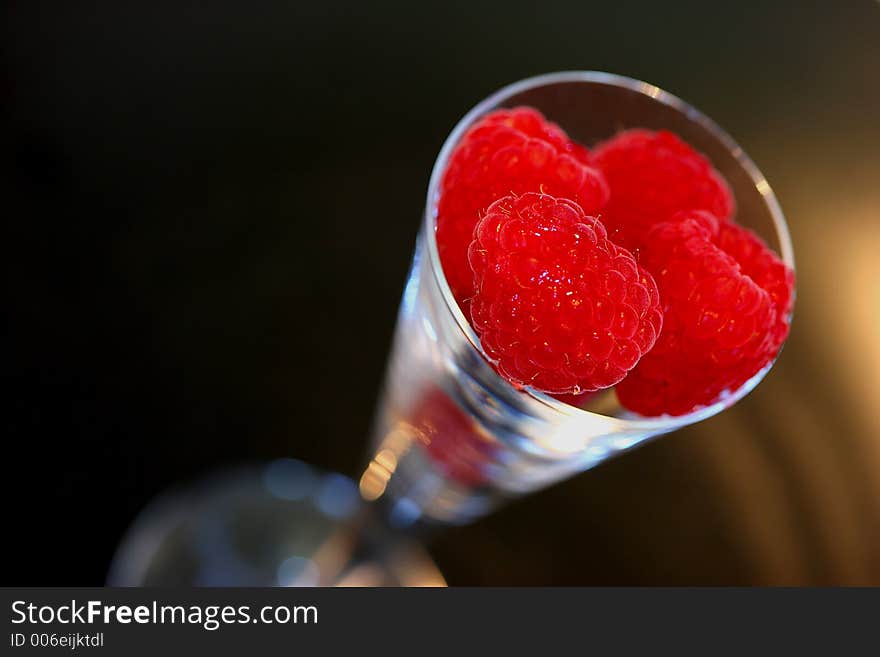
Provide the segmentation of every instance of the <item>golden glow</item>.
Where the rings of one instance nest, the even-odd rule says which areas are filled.
[[[380,466],[393,473],[397,466],[397,455],[391,450],[386,448],[379,451],[373,460]]]
[[[835,263],[823,271],[838,271],[841,278],[839,288],[844,294],[828,295],[836,300],[837,308],[828,315],[836,319],[828,325],[836,327],[838,334],[833,343],[846,367],[847,384],[865,422],[873,426],[872,433],[880,436],[880,416],[877,412],[880,389],[880,271],[877,266],[880,252],[880,201],[876,207],[866,208],[853,219],[834,250]]]
[[[412,441],[414,429],[406,423],[400,423],[385,436],[377,452],[362,475],[359,482],[359,490],[362,498],[368,501],[374,501],[383,495],[392,476],[397,468],[400,458],[408,449]]]
[[[651,97],[656,99],[661,95],[662,91],[660,88],[655,86],[648,83],[641,83],[641,90],[646,94]]]
[[[838,398],[847,406],[840,411],[852,416],[852,426],[863,429],[850,436],[871,468],[876,469],[880,464],[880,415],[877,410],[880,399],[880,255],[880,198],[877,188],[853,202],[843,203],[835,196],[815,212],[826,220],[829,227],[805,236],[802,262],[812,262],[812,268],[801,273],[803,295],[796,304],[794,326],[797,331],[799,307],[805,312],[802,320],[815,341],[821,340],[830,369],[824,374],[828,386],[837,386],[844,394]],[[866,483],[874,488],[874,496],[880,496],[880,479],[867,477]]]
[[[378,565],[370,563],[365,563],[357,566],[345,574],[336,584],[337,587],[379,587],[383,585],[383,579],[384,573]]]
[[[384,492],[390,477],[390,472],[374,461],[371,461],[362,476],[359,483],[359,490],[362,497],[368,501],[373,501],[379,498]]]

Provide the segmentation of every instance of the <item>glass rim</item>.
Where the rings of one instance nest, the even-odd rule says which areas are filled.
[[[435,161],[429,182],[423,224],[431,270],[446,305],[462,334],[484,360],[491,362],[481,345],[479,338],[460,308],[450,289],[441,265],[436,239],[436,207],[441,179],[451,154],[463,135],[479,117],[501,105],[506,100],[525,91],[552,84],[585,82],[626,89],[644,95],[685,115],[688,120],[701,126],[724,146],[749,177],[765,203],[773,222],[782,260],[794,271],[795,267],[793,248],[787,224],[777,198],[763,174],[740,146],[713,120],[680,98],[650,83],[620,75],[598,71],[561,71],[526,78],[505,86],[486,97],[461,118],[447,137]],[[574,418],[607,419],[626,424],[629,430],[650,432],[671,430],[704,420],[733,405],[753,390],[773,366],[774,359],[736,390],[705,407],[684,415],[647,417],[628,412],[633,417],[615,417],[583,409],[559,401],[551,396],[528,387],[521,389],[522,394],[558,413]],[[514,387],[495,372],[491,372],[504,386]]]

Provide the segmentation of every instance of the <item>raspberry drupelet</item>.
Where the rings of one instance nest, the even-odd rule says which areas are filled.
[[[470,307],[472,325],[480,336],[481,344],[498,371],[512,383],[553,394],[573,394],[607,388],[619,382],[654,345],[663,323],[657,287],[651,275],[637,264],[632,254],[609,241],[601,221],[587,215],[577,203],[545,194],[529,193],[519,196],[506,196],[491,204],[476,227],[468,255],[476,287]]]
[[[437,246],[446,278],[454,296],[466,315],[468,303],[474,291],[473,274],[468,264],[467,251],[480,215],[493,201],[510,194],[541,192],[569,198],[579,205],[589,214],[595,214],[603,208],[609,196],[608,188],[602,175],[588,164],[590,157],[585,148],[573,143],[559,127],[549,122],[536,110],[524,107],[493,112],[480,119],[464,136],[454,151],[442,179],[437,209]]]

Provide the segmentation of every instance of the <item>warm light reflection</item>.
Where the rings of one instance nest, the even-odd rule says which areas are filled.
[[[880,415],[876,412],[880,398],[880,273],[877,268],[880,254],[880,199],[876,204],[856,213],[843,230],[829,256],[835,259],[824,271],[839,272],[839,293],[827,295],[836,301],[837,307],[828,314],[838,334],[833,341],[833,346],[840,352],[841,364],[845,364],[846,385],[872,435],[880,436]],[[837,230],[845,227],[839,224]]]
[[[337,587],[378,587],[383,585],[383,578],[384,574],[382,570],[377,564],[365,563],[355,567],[345,574],[336,584]]]
[[[653,98],[657,98],[661,95],[662,91],[659,87],[643,82],[640,86],[642,91],[649,96]]]
[[[377,464],[383,467],[390,472],[393,472],[397,466],[397,455],[391,450],[386,448],[379,451],[375,457],[374,460]]]
[[[875,472],[880,465],[880,415],[877,411],[880,400],[880,258],[880,195],[874,181],[869,177],[858,185],[866,192],[842,198],[838,195],[829,196],[826,202],[814,209],[816,229],[804,232],[800,247],[804,254],[800,261],[812,264],[800,272],[803,314],[800,318],[796,307],[794,325],[797,331],[798,322],[804,322],[804,331],[821,351],[817,355],[827,367],[819,384],[836,388],[842,393],[834,396],[845,406],[835,411],[847,418],[847,426],[858,429],[847,436],[857,450],[867,472]],[[880,500],[880,478],[866,476],[864,484],[872,488],[872,497]]]
[[[362,475],[359,482],[359,490],[362,498],[368,501],[374,501],[383,495],[390,479],[397,467],[400,458],[408,449],[412,441],[413,429],[402,422],[400,425],[388,433],[383,440],[376,454]]]
[[[390,475],[388,471],[373,460],[368,465],[359,482],[359,488],[361,496],[368,501],[373,501],[379,498],[385,491]]]

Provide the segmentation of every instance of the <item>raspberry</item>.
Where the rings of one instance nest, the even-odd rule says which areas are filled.
[[[490,113],[474,125],[465,135],[453,153],[442,180],[437,211],[437,243],[442,266],[448,283],[462,310],[467,314],[467,304],[474,291],[473,274],[468,264],[467,253],[480,212],[502,196],[540,191],[572,199],[588,213],[597,213],[608,200],[608,187],[600,173],[584,163],[589,159],[586,149],[573,144],[559,127],[546,121],[540,113],[530,108],[518,108]]]
[[[669,220],[678,211],[705,210],[722,219],[731,218],[734,207],[733,196],[727,184],[718,172],[714,170],[708,160],[671,132],[635,129],[620,133],[597,147],[593,155],[595,165],[604,174],[612,192],[607,206],[601,216],[614,242],[632,250],[644,247],[644,237],[655,223]]]
[[[538,138],[548,142],[560,153],[568,153],[586,165],[592,165],[592,156],[584,146],[570,140],[566,133],[555,123],[547,121],[539,111],[531,107],[523,106],[508,110],[497,110],[486,116],[484,120],[487,125],[502,125],[519,131],[532,138]]]
[[[500,374],[517,386],[528,386],[553,394],[574,394],[615,386],[654,344],[662,325],[658,291],[652,276],[638,265],[631,253],[611,243],[601,222],[587,215],[577,203],[543,194],[530,193],[519,196],[505,196],[492,204],[478,224],[468,253],[477,289],[470,305],[472,323],[486,353]]]
[[[419,440],[424,447],[427,455],[442,473],[450,479],[467,486],[479,486],[487,481],[486,466],[493,461],[494,446],[478,429],[474,421],[440,388],[430,388],[419,400],[412,413],[409,421],[417,432]]]
[[[769,294],[777,311],[777,320],[773,328],[772,342],[778,346],[783,343],[789,332],[789,325],[794,299],[794,272],[783,263],[764,243],[759,237],[741,226],[731,223],[725,223],[720,226],[717,243],[720,248],[737,260],[743,272]]]
[[[648,233],[641,263],[656,276],[664,309],[664,328],[654,348],[616,389],[619,400],[626,408],[647,416],[685,414],[714,402],[726,391],[734,391],[775,358],[788,332],[794,274],[758,238],[742,227],[721,222],[707,212],[689,212],[674,216],[671,221],[658,224]]]

